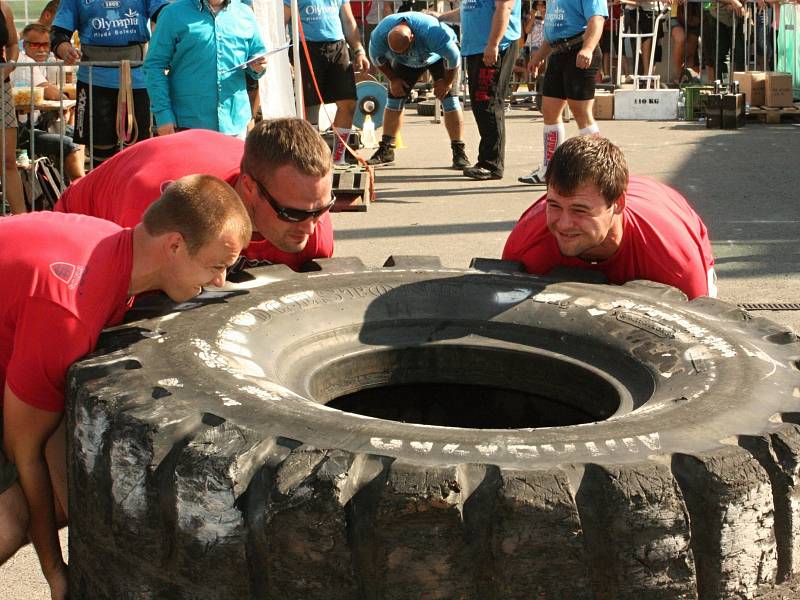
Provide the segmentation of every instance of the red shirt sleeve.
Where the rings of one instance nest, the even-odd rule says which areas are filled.
[[[45,299],[31,298],[26,304],[16,326],[13,349],[7,369],[6,382],[12,391],[24,402],[39,409],[56,412],[64,410],[64,394],[66,373],[71,364],[92,350],[93,342],[83,323],[69,311],[58,305]]]

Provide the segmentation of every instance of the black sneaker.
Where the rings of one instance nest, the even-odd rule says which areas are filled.
[[[463,169],[463,175],[470,178],[478,180],[493,180],[502,179],[502,175],[491,171],[479,165],[468,167]]]
[[[456,170],[462,170],[470,165],[470,164],[465,151],[465,144],[462,142],[458,143],[451,143],[452,155],[452,168]]]
[[[367,159],[367,164],[373,166],[386,166],[394,164],[395,160],[395,154],[394,156],[395,144],[387,144],[381,141],[378,148],[371,158]]]
[[[530,173],[529,175],[518,177],[518,181],[530,185],[546,185],[545,176],[546,169],[542,166],[539,166]]]

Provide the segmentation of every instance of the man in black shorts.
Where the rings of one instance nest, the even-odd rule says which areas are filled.
[[[348,0],[299,0],[298,6],[303,34],[307,44],[313,78],[304,52],[301,52],[301,71],[306,119],[316,126],[321,104],[336,102],[337,111],[332,124],[335,132],[333,154],[333,163],[345,163],[345,148],[341,140],[348,141],[356,105],[354,70],[368,72],[369,64],[353,14]],[[284,0],[284,17],[287,24],[291,19],[290,0]],[[353,54],[352,62],[348,44]],[[314,77],[319,90],[314,85]]]
[[[542,99],[544,156],[543,161],[530,175],[517,178],[521,183],[545,185],[545,174],[551,157],[566,136],[562,117],[563,108],[568,104],[578,126],[580,135],[599,135],[599,128],[593,118],[592,108],[595,91],[595,80],[602,63],[602,54],[598,45],[608,11],[605,0],[549,0],[547,4],[545,17],[544,44],[531,58],[529,69],[535,78],[545,59],[549,57],[542,92]]]
[[[455,33],[447,24],[441,23],[433,16],[417,12],[405,12],[386,16],[373,31],[369,47],[371,60],[389,80],[389,98],[384,115],[382,139],[378,149],[367,163],[373,165],[388,165],[394,162],[395,140],[402,124],[402,111],[409,93],[422,74],[429,71],[434,81],[434,94],[442,103],[445,125],[451,142],[452,158],[452,168],[462,170],[470,164],[465,152],[465,145],[463,141],[463,114],[458,95],[457,83],[460,61],[460,54]]]
[[[51,31],[51,45],[54,53],[68,65],[84,62],[97,62],[142,61],[149,36],[148,20],[154,23],[161,8],[166,4],[166,0],[116,0],[112,2],[85,2],[81,0],[61,0]],[[150,108],[143,72],[137,64],[131,69],[129,81],[118,67],[89,67],[81,64],[78,75],[74,142],[89,145],[96,165],[119,151],[120,147],[150,137]],[[82,47],[79,52],[70,41],[75,30],[79,35]],[[125,101],[120,102],[120,90]]]

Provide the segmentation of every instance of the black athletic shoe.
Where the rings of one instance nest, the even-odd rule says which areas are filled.
[[[386,166],[394,164],[395,160],[395,146],[392,144],[385,144],[384,142],[380,142],[378,148],[371,158],[367,159],[367,164],[373,166]]]
[[[502,179],[502,175],[491,171],[478,165],[476,165],[463,169],[464,176],[478,180],[493,180]]]
[[[465,151],[465,145],[462,141],[461,143],[451,143],[452,155],[452,168],[456,170],[462,170],[471,165]]]
[[[530,185],[546,185],[545,176],[546,169],[541,166],[533,170],[529,175],[518,177],[518,181]]]

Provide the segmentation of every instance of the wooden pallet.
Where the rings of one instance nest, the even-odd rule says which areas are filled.
[[[791,107],[772,107],[762,106],[750,108],[748,115],[756,118],[768,124],[780,124],[782,117],[791,117],[796,119],[800,118],[800,103],[796,103]]]
[[[335,165],[333,173],[333,192],[337,198],[331,212],[353,211],[366,211],[371,198],[369,180],[369,173],[366,168],[359,165]]]

